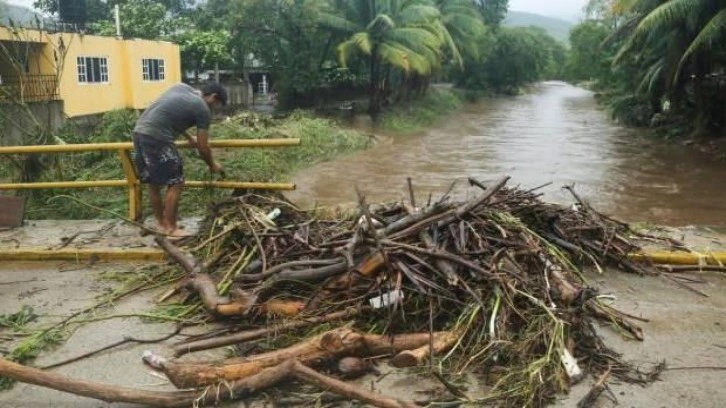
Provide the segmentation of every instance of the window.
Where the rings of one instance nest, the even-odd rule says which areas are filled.
[[[77,57],[78,83],[106,83],[109,81],[108,74],[108,65],[106,57]]]
[[[163,59],[142,59],[143,71],[143,80],[148,81],[161,81],[165,80],[165,68]]]

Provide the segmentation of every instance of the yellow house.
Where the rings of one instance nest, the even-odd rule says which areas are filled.
[[[51,33],[41,30],[0,28],[0,100],[12,98],[28,102],[62,99],[65,113],[69,118],[101,113],[120,108],[144,109],[164,91],[181,80],[180,52],[178,45],[170,42],[95,36],[76,33]]]

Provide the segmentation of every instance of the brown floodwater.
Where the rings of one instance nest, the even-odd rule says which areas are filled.
[[[487,184],[505,174],[512,177],[510,184],[530,188],[551,182],[550,186],[540,190],[547,201],[565,204],[573,203],[572,197],[560,187],[574,183],[577,192],[598,209],[631,222],[647,222],[673,226],[690,225],[725,226],[726,190],[723,186],[726,165],[711,155],[677,143],[668,143],[649,137],[642,131],[621,127],[611,121],[605,111],[598,106],[591,92],[561,82],[547,82],[536,85],[527,95],[492,99],[468,106],[459,113],[433,128],[415,135],[386,137],[374,148],[302,170],[293,178],[299,189],[286,195],[304,208],[345,204],[356,201],[356,185],[365,194],[369,202],[396,200],[407,196],[406,178],[411,176],[419,201],[431,194],[435,198],[446,192],[455,181],[454,196],[463,199],[478,192],[467,185],[467,177],[473,177]]]

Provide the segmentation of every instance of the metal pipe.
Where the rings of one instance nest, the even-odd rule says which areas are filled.
[[[166,259],[166,254],[162,251],[158,249],[148,249],[144,248],[128,249],[102,248],[67,248],[55,250],[44,248],[23,248],[21,249],[0,249],[0,261],[73,261],[77,262],[90,260],[107,261],[123,261],[136,262],[140,261],[153,262],[159,262]]]
[[[94,181],[71,181],[49,182],[19,183],[0,183],[0,190],[41,189],[68,188],[81,188],[104,187],[127,187],[128,185],[126,180],[98,180]]]
[[[686,265],[717,265],[726,264],[726,252],[705,252],[697,253],[662,251],[653,251],[640,254],[632,254],[628,257],[634,261],[644,261],[651,262],[655,264]]]
[[[295,190],[297,186],[293,183],[275,183],[253,182],[216,181],[185,181],[185,187],[198,188],[202,188],[206,187],[211,188],[234,189],[253,189],[276,190]]]
[[[133,150],[133,142],[117,142],[115,143],[68,144],[58,145],[11,146],[0,146],[0,154],[19,154],[42,153],[59,153],[78,152],[99,151],[122,150]],[[275,139],[241,139],[213,140],[209,142],[211,148],[264,148],[294,146],[300,145],[300,139],[296,138],[279,138]],[[191,147],[187,141],[180,141],[175,144],[180,148],[189,148]]]
[[[61,188],[83,188],[106,187],[128,187],[128,182],[125,180],[99,180],[95,181],[71,181],[49,182],[21,183],[4,183],[0,184],[0,190],[50,189]],[[184,186],[192,188],[206,188],[239,189],[291,190],[296,189],[295,183],[275,183],[253,182],[215,181],[186,181]]]

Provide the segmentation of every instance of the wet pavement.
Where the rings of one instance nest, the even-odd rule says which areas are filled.
[[[601,329],[608,345],[623,353],[627,360],[646,367],[662,360],[675,367],[723,366],[726,358],[726,278],[723,274],[708,273],[696,274],[706,282],[695,286],[711,297],[704,298],[681,288],[662,278],[643,277],[605,270],[603,275],[589,273],[587,279],[603,293],[615,295],[614,306],[624,311],[651,320],[642,324],[646,336],[644,342],[625,341],[607,327]],[[41,317],[36,324],[47,324],[96,303],[98,295],[108,293],[117,283],[102,279],[102,275],[136,273],[138,264],[84,264],[46,263],[7,263],[0,265],[0,314],[17,312],[23,304],[32,306]],[[726,399],[726,371],[689,369],[664,372],[661,381],[643,388],[624,384],[610,384],[622,407],[720,407]],[[141,355],[147,349],[169,356],[171,343],[182,338],[178,336],[162,343],[148,345],[128,345],[53,370],[72,377],[117,385],[163,391],[174,389],[169,383],[142,364]],[[129,335],[141,338],[154,338],[173,332],[174,324],[149,324],[139,317],[123,317],[86,324],[70,334],[68,340],[51,351],[42,352],[33,364],[37,366],[51,364],[118,341]],[[110,404],[25,384],[17,384],[12,390],[0,393],[0,406],[18,408],[74,407],[85,408],[131,406],[123,404]],[[421,400],[422,392],[437,385],[412,372],[394,372],[381,378],[370,375],[361,380],[362,384],[384,393]],[[95,317],[150,312],[162,288],[117,301],[112,307],[96,312]],[[668,229],[672,237],[684,237],[694,249],[705,251],[724,250],[723,237],[715,230],[692,229]],[[574,407],[581,396],[588,391],[593,379],[587,379],[573,389],[569,396],[563,396],[556,406]],[[184,356],[185,361],[223,358],[227,351],[223,349]],[[13,343],[1,339],[0,348],[9,348]],[[472,385],[471,394],[483,391],[483,387]],[[392,370],[383,362],[380,368],[385,373]],[[600,406],[614,406],[605,399],[601,399]],[[0,330],[0,338],[9,337],[7,330]],[[225,406],[244,406],[239,401]],[[262,401],[251,406],[265,406]]]

